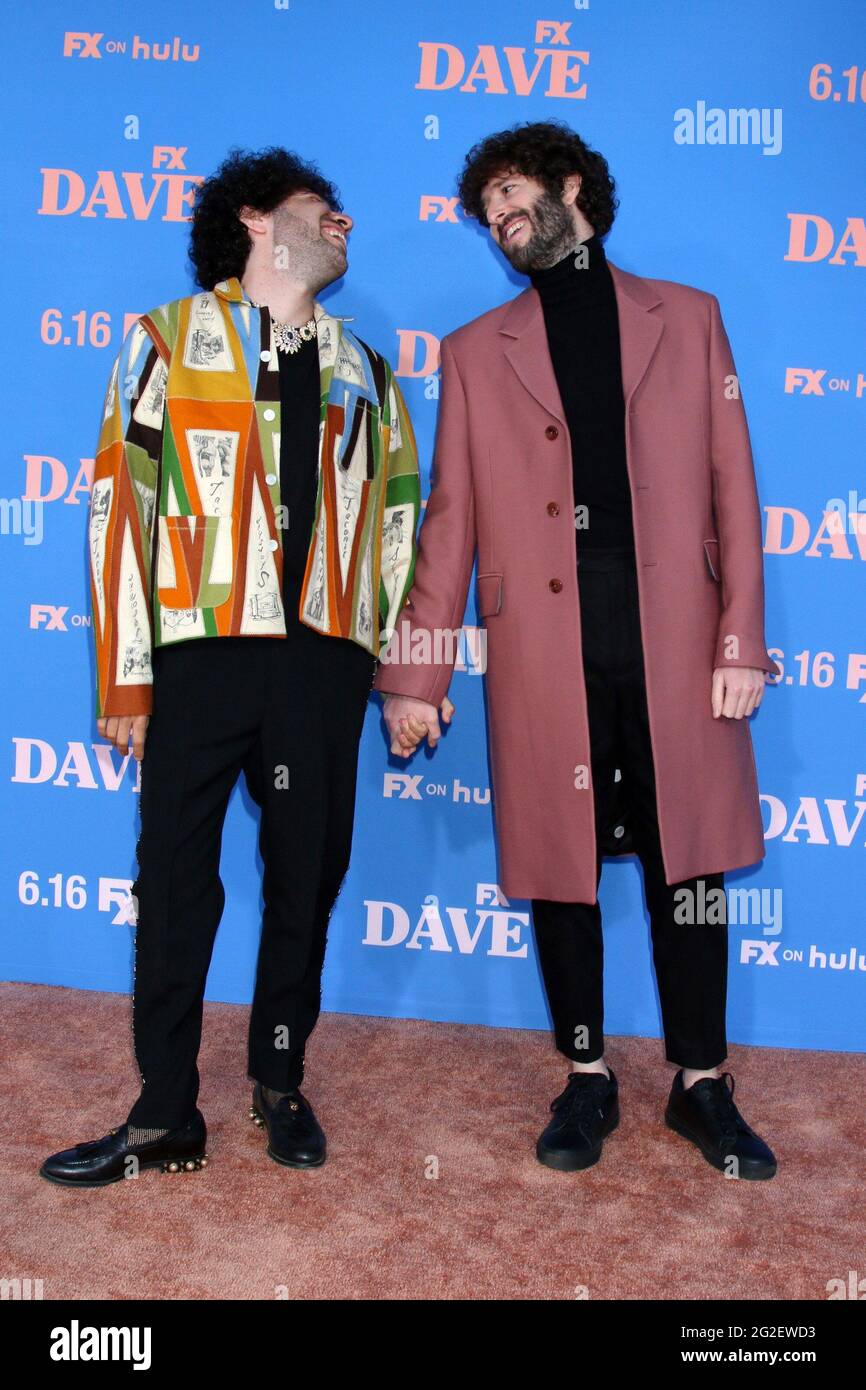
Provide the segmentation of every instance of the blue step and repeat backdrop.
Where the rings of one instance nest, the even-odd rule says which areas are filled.
[[[348,275],[322,297],[395,364],[416,426],[426,496],[438,401],[438,342],[446,332],[517,293],[525,285],[455,204],[455,178],[469,146],[517,120],[564,118],[608,158],[622,203],[606,251],[625,270],[695,285],[718,295],[734,352],[752,435],[764,522],[768,645],[784,670],[753,722],[768,853],[761,866],[731,875],[730,1038],[735,1042],[855,1051],[864,1045],[866,781],[866,515],[864,452],[866,225],[866,5],[848,0],[656,0],[391,3],[387,0],[218,0],[147,4],[45,1],[7,14],[2,102],[6,121],[4,348],[5,408],[2,520],[3,978],[128,993],[132,980],[132,929],[124,906],[136,868],[138,765],[103,742],[95,728],[86,539],[92,460],[105,385],[127,324],[155,305],[190,292],[186,220],[196,184],[234,146],[287,145],[319,163],[355,219]],[[387,756],[378,702],[371,701],[362,744],[353,863],[331,920],[324,1003],[329,1010],[538,1028],[548,1026],[526,902],[506,900],[498,888],[481,680],[470,660],[451,685],[459,717],[438,750],[397,768]],[[608,1032],[660,1035],[639,866],[621,858],[603,871]],[[209,999],[249,1001],[262,907],[255,807],[241,781],[229,806],[221,868],[228,898],[208,984]],[[472,585],[465,626],[477,626]]]

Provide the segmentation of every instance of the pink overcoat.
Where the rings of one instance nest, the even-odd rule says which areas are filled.
[[[591,764],[583,672],[570,437],[548,349],[540,297],[532,288],[442,338],[442,386],[431,490],[421,531],[413,585],[374,686],[441,705],[454,670],[445,645],[442,661],[415,664],[421,634],[460,628],[476,551],[479,615],[486,629],[488,717],[493,805],[500,857],[499,882],[508,897],[596,902],[596,838],[591,781],[579,772]],[[747,423],[717,298],[690,286],[635,276],[610,263],[619,313],[627,460],[633,510],[641,624],[661,842],[667,883],[752,864],[765,853],[749,721],[712,717],[710,696],[714,666],[747,666],[777,671],[765,648],[761,524]]]

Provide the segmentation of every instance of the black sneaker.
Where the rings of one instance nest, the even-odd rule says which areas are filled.
[[[311,1106],[297,1089],[283,1096],[272,1106],[264,1098],[263,1086],[256,1082],[249,1117],[258,1127],[266,1127],[268,1134],[267,1152],[276,1163],[295,1168],[320,1166],[326,1161],[326,1139]]]
[[[186,1126],[169,1131],[161,1137],[149,1143],[132,1144],[128,1142],[128,1122],[100,1139],[86,1142],[54,1154],[45,1160],[39,1170],[40,1175],[55,1184],[86,1188],[99,1187],[134,1176],[140,1171],[158,1167],[164,1173],[196,1172],[207,1166],[208,1157],[205,1151],[207,1133],[204,1117],[197,1109],[194,1117]]]
[[[601,1156],[603,1139],[619,1125],[618,1084],[613,1071],[609,1068],[609,1078],[600,1073],[574,1072],[569,1078],[565,1090],[550,1104],[554,1117],[538,1139],[536,1149],[537,1159],[546,1166],[562,1171],[582,1170],[596,1163]]]
[[[687,1089],[683,1087],[683,1072],[681,1068],[675,1076],[665,1114],[665,1121],[671,1129],[694,1144],[710,1164],[734,1178],[760,1180],[773,1178],[777,1170],[777,1160],[767,1145],[744,1120],[733,1101],[734,1078],[728,1071],[718,1078],[703,1078]]]

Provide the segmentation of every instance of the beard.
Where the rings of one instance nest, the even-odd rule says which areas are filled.
[[[281,208],[275,212],[273,227],[275,264],[276,269],[290,271],[293,278],[301,282],[314,294],[341,276],[347,268],[347,257],[345,249],[339,242],[323,236],[320,230],[287,210]]]
[[[519,215],[527,218],[530,228],[530,235],[525,243],[512,247],[506,242],[501,243],[501,249],[515,269],[522,273],[551,267],[564,257],[577,244],[579,236],[569,211],[559,199],[545,190],[537,199],[530,212],[524,211]],[[517,219],[513,216],[509,221],[509,225]]]

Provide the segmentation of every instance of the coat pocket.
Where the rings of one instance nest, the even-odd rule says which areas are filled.
[[[166,607],[183,609],[196,607],[215,608],[227,601],[231,594],[233,571],[232,515],[222,516],[196,514],[179,516],[160,516],[157,581],[159,603]]]
[[[477,575],[478,614],[480,618],[485,618],[499,614],[502,604],[502,596],[503,576],[499,573],[486,573]]]
[[[719,556],[719,541],[715,538],[711,538],[703,540],[703,547],[706,560],[712,578],[718,582],[721,582],[721,574]]]

